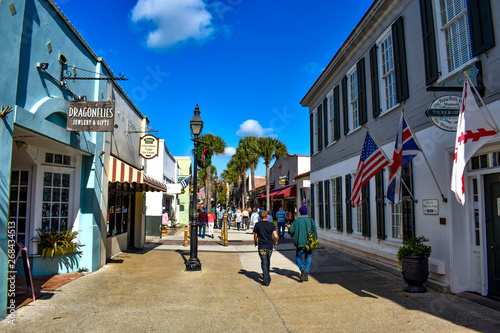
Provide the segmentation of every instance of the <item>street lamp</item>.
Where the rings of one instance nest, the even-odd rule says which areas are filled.
[[[197,256],[198,248],[198,232],[197,209],[197,160],[197,151],[199,143],[198,140],[203,128],[203,122],[200,116],[200,111],[198,105],[196,105],[193,116],[190,122],[190,128],[194,143],[194,149],[193,153],[194,157],[193,170],[192,172],[193,176],[193,186],[192,209],[190,220],[190,228],[191,232],[190,243],[190,257],[186,264],[186,271],[201,271],[201,262]]]

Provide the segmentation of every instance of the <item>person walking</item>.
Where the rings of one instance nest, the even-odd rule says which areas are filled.
[[[228,226],[228,230],[230,229],[233,215],[233,213],[230,207],[229,209],[228,207],[227,212]]]
[[[204,210],[200,208],[199,210],[198,217],[199,233],[199,237],[204,238],[205,238],[206,232],[206,227],[208,219],[208,215],[207,214]]]
[[[258,250],[261,261],[261,266],[263,274],[263,285],[269,286],[271,281],[270,272],[270,260],[272,253],[273,249],[273,245],[278,245],[278,235],[274,223],[267,221],[267,213],[263,210],[260,215],[263,221],[259,221],[254,227],[254,245],[258,246]]]
[[[208,214],[207,220],[208,228],[208,233],[211,238],[214,238],[214,225],[216,217],[212,209]]]
[[[312,252],[305,249],[305,246],[307,242],[308,235],[312,228],[317,237],[317,233],[316,226],[314,220],[307,215],[308,213],[307,206],[303,205],[299,210],[301,216],[293,221],[293,223],[287,225],[289,234],[293,236],[294,240],[294,244],[296,248],[296,262],[299,268],[300,272],[300,282],[308,281],[308,279],[312,257]],[[303,258],[305,255],[305,264]]]
[[[248,210],[244,209],[243,208],[242,214],[242,218],[243,230],[247,230],[248,226],[249,215]]]
[[[237,225],[237,230],[239,231],[241,227],[242,218],[242,214],[240,209],[239,208],[236,210],[235,217],[235,221]]]
[[[255,209],[254,207],[253,212],[250,218],[250,227],[254,228],[256,223],[259,221],[259,212],[258,214],[256,207]]]
[[[219,229],[222,229],[222,222],[224,214],[224,209],[222,208],[220,208],[217,215],[218,221],[218,225]]]
[[[285,230],[287,217],[286,219],[286,213],[281,206],[276,214],[278,230],[278,235],[280,239],[284,239],[285,237]]]

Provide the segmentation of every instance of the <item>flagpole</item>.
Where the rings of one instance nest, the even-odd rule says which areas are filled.
[[[402,178],[401,181],[404,186],[408,192],[412,199],[412,201],[415,201],[413,202],[418,203],[418,200],[416,200],[410,190]],[[401,196],[402,198],[402,195]]]
[[[375,143],[380,149],[380,150],[385,157],[389,162],[389,166],[390,165],[392,164],[390,159],[387,156],[382,148],[381,144],[380,146],[379,144],[373,135],[370,134],[371,138],[373,139]],[[367,127],[369,126],[365,126],[367,130],[367,132],[370,132],[369,128]]]
[[[416,136],[413,132],[413,130],[408,120],[405,115],[404,109],[402,107],[402,113],[405,120],[408,125],[408,127],[412,134],[419,148],[422,153],[430,171],[432,176],[439,191],[442,197],[443,202],[447,203],[447,199],[444,195],[439,185],[432,169],[422,148],[418,141],[417,137]]]
[[[478,97],[485,109],[489,115],[493,123],[492,127],[495,127],[496,132],[500,132],[499,128],[488,108],[479,94],[471,80],[470,81],[469,75],[466,75],[466,79],[472,87],[474,91]],[[484,120],[487,122],[488,122],[486,119]],[[482,116],[482,113],[481,114]],[[484,115],[483,116],[484,118]]]

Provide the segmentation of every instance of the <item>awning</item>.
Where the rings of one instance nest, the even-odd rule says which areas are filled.
[[[167,191],[167,185],[153,178],[148,176],[138,169],[112,156],[111,155],[109,162],[109,175],[108,180],[113,183],[117,182],[122,183],[135,183],[138,192],[147,191]]]
[[[296,195],[296,185],[294,184],[281,188],[275,189],[269,192],[269,196],[271,199],[275,199],[291,197],[295,197]],[[259,194],[257,197],[260,199],[265,199],[266,197],[266,192]]]

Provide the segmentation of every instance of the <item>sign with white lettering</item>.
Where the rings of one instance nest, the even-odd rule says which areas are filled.
[[[104,102],[82,101],[68,101],[67,128],[68,131],[106,132],[113,132],[114,130],[115,102]]]
[[[140,138],[139,153],[140,156],[146,159],[151,159],[157,156],[158,156],[159,148],[159,139],[154,136],[150,134],[148,134]]]
[[[459,96],[455,96],[451,95],[449,96],[443,96],[434,100],[426,112],[426,114],[434,125],[443,130],[448,131],[454,132],[457,128],[459,112],[462,101],[462,98]]]

